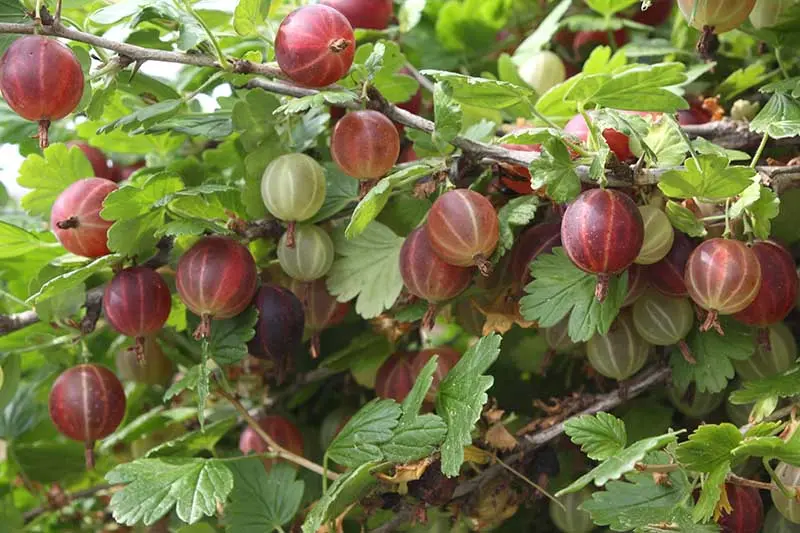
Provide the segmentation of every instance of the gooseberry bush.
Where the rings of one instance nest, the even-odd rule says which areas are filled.
[[[800,3],[796,0],[243,0],[216,2],[185,0],[5,0],[0,3],[0,169],[0,531],[318,532],[475,531],[588,533],[592,531],[770,533],[800,529],[800,434],[796,411],[800,394],[798,264],[800,247]]]

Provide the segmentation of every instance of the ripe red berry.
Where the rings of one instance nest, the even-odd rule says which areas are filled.
[[[112,163],[111,170],[112,177],[110,179],[118,183],[125,180],[129,179],[132,174],[138,170],[145,167],[146,165],[145,161],[139,161],[130,165],[120,166]]]
[[[93,468],[94,462],[93,448],[94,442],[111,434],[116,430],[125,415],[126,401],[124,390],[118,378],[107,368],[92,364],[83,364],[71,368],[62,373],[53,384],[49,398],[49,409],[50,417],[60,433],[73,440],[86,443],[86,465],[89,469]]]
[[[398,402],[402,402],[413,387],[416,379],[416,375],[412,366],[412,360],[410,355],[405,353],[396,353],[391,356],[382,364],[377,373],[375,381],[375,390],[378,397],[386,399],[393,399]]]
[[[756,297],[760,288],[762,275],[759,262],[754,252],[742,242],[730,239],[714,238],[700,244],[691,254],[686,264],[685,281],[688,292],[693,301],[709,312],[700,330],[705,331],[713,327],[719,330],[718,314],[734,314],[746,308]]]
[[[400,153],[400,142],[398,133],[392,122],[384,115],[376,111],[365,110],[350,112],[337,122],[331,137],[331,155],[339,167],[348,175],[357,179],[376,179],[382,177],[393,167]]]
[[[118,352],[116,358],[116,367],[117,373],[121,379],[133,381],[150,385],[158,385],[163,386],[168,383],[174,372],[174,364],[164,353],[155,337],[145,337],[143,361],[139,361],[134,351],[127,349],[123,349]]]
[[[565,250],[575,265],[587,272],[598,274],[596,293],[599,302],[604,300],[608,289],[609,275],[619,273],[631,265],[640,252],[644,237],[644,228],[641,214],[633,201],[626,194],[606,189],[591,189],[581,194],[567,209],[564,215],[561,230],[561,239]]]
[[[381,30],[387,28],[390,20],[393,14],[393,4],[392,0],[323,0],[322,4],[332,7],[344,15],[347,19],[353,28],[357,28]]]
[[[410,293],[433,304],[439,303],[453,298],[465,290],[472,280],[472,269],[455,266],[444,261],[435,253],[430,241],[426,226],[421,226],[408,235],[400,251],[400,269],[404,284]],[[435,317],[436,307],[432,305],[422,322],[427,326],[431,326]]]
[[[39,122],[39,141],[42,148],[48,147],[48,129],[51,121],[63,118],[75,110],[82,97],[84,88],[84,78],[81,66],[73,52],[66,46],[54,39],[36,35],[19,37],[9,47],[0,60],[0,91],[11,109],[25,119]]]
[[[760,533],[764,518],[763,502],[757,488],[725,483],[725,489],[731,508],[730,514],[723,511],[718,521],[723,533]]]
[[[678,110],[678,121],[681,126],[704,124],[708,122],[712,119],[712,114],[703,107],[703,97],[696,97],[692,98],[687,98],[691,107],[687,110]]]
[[[646,267],[647,278],[651,286],[666,295],[677,297],[688,295],[684,279],[685,265],[695,246],[693,241],[683,233],[675,231],[672,247],[665,257],[656,263]]]
[[[346,316],[350,307],[349,302],[339,302],[328,290],[324,279],[319,279],[309,282],[302,282],[292,279],[288,287],[302,303],[305,314],[306,327],[312,332],[311,345],[312,357],[317,358],[320,352],[319,341],[319,333],[329,327],[340,324]]]
[[[68,141],[65,145],[70,148],[74,146],[80,149],[84,154],[90,163],[95,177],[106,179],[117,182],[121,180],[116,179],[111,167],[109,167],[107,158],[103,152],[97,148],[91,146],[87,143],[82,141]]]
[[[355,51],[355,41],[352,28],[345,16],[335,9],[324,5],[307,5],[297,9],[284,18],[278,29],[275,41],[275,55],[280,68],[294,82],[309,87],[322,87],[332,84],[345,76],[353,62]]]
[[[726,32],[736,28],[746,20],[755,6],[756,0],[701,0],[678,0],[679,7],[684,17],[692,26],[700,30],[709,27],[717,34]]]
[[[620,161],[625,161],[633,159],[634,155],[631,150],[628,136],[612,128],[607,128],[602,131],[602,136],[606,141],[610,149]],[[582,114],[577,114],[564,126],[564,131],[576,137],[583,142],[587,142],[589,138],[589,128]],[[654,113],[642,112],[626,112],[630,114],[635,114],[644,117],[654,117]]]
[[[756,256],[761,268],[762,280],[761,287],[752,303],[743,310],[735,314],[734,318],[748,325],[764,327],[781,321],[787,316],[794,306],[798,291],[798,276],[793,258],[786,248],[774,241],[761,241],[754,244],[751,249]]]
[[[303,307],[299,299],[288,289],[273,285],[264,285],[257,292],[253,303],[260,314],[255,327],[255,336],[248,344],[250,353],[256,357],[272,360],[278,383],[282,382],[292,354],[302,344],[305,320]]]
[[[119,187],[114,183],[100,178],[88,178],[74,182],[58,196],[51,210],[50,227],[65,249],[74,254],[91,258],[103,256],[109,254],[107,232],[112,223],[100,217],[104,199]]]
[[[533,190],[530,183],[531,175],[528,168],[519,165],[501,164],[513,177],[502,177],[501,182],[507,187],[517,193],[523,195],[532,194]],[[510,150],[536,152],[541,152],[541,145],[537,144],[532,145],[510,144],[501,144],[501,146]]]
[[[259,425],[279,446],[296,455],[302,456],[304,452],[304,441],[302,433],[292,422],[279,415],[267,415],[258,420]],[[261,454],[269,451],[268,445],[258,434],[254,429],[248,426],[241,434],[239,444],[240,451],[246,455],[250,453]],[[262,460],[267,471],[280,460],[266,458]]]
[[[414,381],[418,378],[421,371],[428,362],[434,355],[438,356],[437,366],[434,372],[431,386],[425,397],[426,401],[430,402],[434,402],[441,382],[448,373],[460,360],[461,354],[454,349],[446,346],[439,346],[441,347],[423,350],[414,355],[411,361],[411,370]]]
[[[642,10],[638,3],[635,5],[636,11],[632,18],[635,22],[652,26],[659,26],[665,23],[669,18],[672,12],[673,4],[673,0],[655,0],[648,9]]]
[[[196,339],[210,335],[210,320],[231,318],[242,312],[251,302],[256,289],[257,271],[253,258],[248,249],[230,238],[215,236],[209,236],[201,239],[184,254],[178,262],[176,276],[176,286],[181,299],[192,312],[201,317],[201,323],[195,332]]]
[[[579,58],[583,58],[594,48],[601,45],[610,45],[608,32],[604,31],[580,31],[575,34],[572,46],[574,55]],[[621,47],[627,42],[628,38],[624,29],[614,31],[613,36],[616,46]]]
[[[169,288],[161,275],[151,268],[143,267],[134,267],[119,271],[106,287],[103,299],[103,310],[106,318],[115,330],[125,335],[136,338],[136,354],[141,361],[144,354],[144,336],[158,332],[167,321],[171,308],[171,296]]]
[[[528,284],[532,279],[530,269],[531,263],[542,253],[550,253],[553,248],[561,245],[561,224],[559,222],[537,224],[527,229],[520,234],[511,251],[511,257],[509,267],[512,278],[512,283],[521,288]]]
[[[488,259],[496,248],[499,238],[499,220],[494,208],[487,198],[477,192],[466,189],[455,189],[447,192],[439,197],[433,204],[428,214],[427,231],[432,246],[437,255],[446,262],[452,265],[464,267],[476,265],[484,276],[491,274],[491,264]]]

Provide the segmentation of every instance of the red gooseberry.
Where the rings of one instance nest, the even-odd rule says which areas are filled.
[[[100,178],[89,178],[75,181],[61,193],[54,203],[51,211],[50,224],[52,230],[65,249],[74,254],[91,258],[103,256],[109,254],[107,232],[112,222],[99,217],[105,198],[118,188],[114,182]]]
[[[274,285],[264,285],[257,290],[253,304],[260,313],[255,328],[255,336],[248,344],[250,353],[256,357],[271,360],[279,383],[283,381],[292,354],[301,345],[303,337],[305,318],[303,307],[299,299],[288,289]]]
[[[661,260],[645,267],[647,278],[651,286],[666,295],[677,297],[688,295],[684,278],[685,266],[687,261],[695,246],[694,242],[682,232],[674,231],[673,245],[665,257]]]
[[[599,275],[595,295],[601,303],[607,294],[609,279],[609,275],[619,273],[631,265],[640,252],[644,237],[644,229],[642,217],[635,203],[626,194],[606,189],[591,189],[581,194],[567,209],[564,215],[561,230],[561,240],[567,254],[576,266],[585,271]]]
[[[276,444],[294,455],[302,456],[304,452],[304,441],[302,433],[297,426],[282,416],[278,415],[268,415],[258,419],[258,425]],[[249,425],[241,434],[239,442],[239,450],[246,455],[250,453],[262,454],[271,450],[265,440]],[[265,458],[262,461],[267,471],[280,460],[278,459]]]
[[[426,226],[421,226],[410,233],[406,239],[400,251],[400,269],[404,284],[410,293],[431,303],[422,324],[427,327],[432,327],[436,312],[436,304],[453,298],[465,290],[472,280],[472,269],[451,265],[443,260],[435,253],[430,241]]]
[[[607,128],[602,131],[602,135],[611,150],[620,161],[625,161],[635,158],[630,146],[630,141],[628,136],[612,128]],[[582,114],[577,114],[564,126],[564,131],[576,137],[584,143],[589,139],[589,128]],[[643,117],[654,117],[654,113],[644,112],[625,112],[629,114],[636,114]]]
[[[438,358],[437,365],[433,375],[432,383],[424,399],[429,402],[434,402],[438,391],[439,385],[448,373],[458,362],[461,356],[459,352],[454,349],[447,346],[441,346],[439,347],[423,350],[414,355],[411,361],[411,370],[414,381],[418,379],[420,373],[424,367],[435,354]]]
[[[531,175],[529,169],[520,165],[501,164],[513,177],[502,177],[501,182],[507,187],[517,193],[525,195],[534,193],[530,183]],[[510,150],[521,151],[526,151],[539,153],[541,150],[541,145],[537,144],[531,145],[509,144],[501,144],[502,147]]]
[[[386,399],[393,399],[398,402],[402,402],[413,387],[416,379],[416,375],[412,366],[412,359],[410,355],[405,353],[395,353],[388,358],[379,368],[375,380],[375,390],[378,397]]]
[[[379,112],[371,110],[351,111],[337,122],[331,137],[331,155],[339,167],[348,175],[357,179],[377,179],[386,174],[396,162],[400,152],[400,140],[397,130],[389,119]]]
[[[692,26],[700,30],[709,27],[716,33],[723,33],[736,28],[746,20],[755,6],[756,0],[678,0],[679,7],[684,17]]]
[[[106,319],[118,332],[136,339],[135,351],[138,360],[143,361],[145,336],[158,332],[167,321],[171,308],[171,297],[169,288],[160,274],[151,268],[143,267],[133,267],[119,271],[106,287],[103,299],[103,309]]]
[[[561,222],[537,224],[523,231],[514,244],[511,251],[510,269],[512,278],[512,283],[521,288],[528,284],[532,279],[530,269],[531,263],[542,253],[549,253],[553,248],[561,245]]]
[[[672,13],[672,9],[674,4],[674,0],[656,0],[646,9],[642,10],[637,2],[636,7],[636,11],[632,18],[633,21],[650,26],[659,26],[665,23],[669,18]]]
[[[106,179],[117,182],[121,180],[116,179],[112,168],[108,166],[108,161],[104,153],[97,148],[91,146],[87,143],[82,141],[70,141],[64,144],[68,147],[77,147],[82,151],[92,166],[94,177]]]
[[[761,286],[754,300],[743,310],[735,314],[734,318],[748,325],[763,327],[782,321],[793,308],[798,291],[798,277],[792,255],[780,244],[774,241],[767,240],[754,243],[751,249],[755,255],[761,267]]]
[[[709,313],[701,327],[702,332],[714,327],[721,333],[721,329],[717,319],[719,314],[733,314],[743,310],[755,300],[761,285],[761,266],[753,250],[742,242],[730,239],[714,238],[701,243],[692,253],[687,261],[684,275],[686,287],[692,300]]]
[[[322,4],[332,7],[344,15],[347,19],[353,28],[357,28],[381,30],[387,28],[390,20],[393,14],[393,4],[392,0],[323,0]]]
[[[126,400],[122,385],[117,377],[107,368],[92,364],[83,364],[71,368],[62,373],[53,384],[49,397],[49,409],[50,417],[60,433],[73,440],[86,443],[86,465],[89,470],[94,467],[94,456],[93,449],[94,441],[101,439],[113,433],[120,424],[125,414]]]
[[[57,40],[37,35],[31,35],[18,38],[8,48],[0,60],[0,91],[10,108],[24,119],[39,122],[39,141],[41,149],[48,146],[48,130],[51,121],[63,118],[75,110],[82,98],[84,87],[84,77],[81,66],[72,50]]]
[[[712,114],[703,107],[703,99],[699,97],[694,98],[686,98],[688,99],[690,106],[688,110],[678,110],[678,121],[681,126],[705,124],[709,122],[712,118]]]
[[[724,489],[727,494],[727,500],[730,505],[730,511],[726,512],[724,506],[718,522],[723,533],[757,533],[761,530],[764,519],[764,512],[763,503],[758,489],[753,487],[747,487],[726,482]]]
[[[202,238],[189,249],[179,260],[176,273],[176,286],[181,299],[192,312],[201,317],[201,323],[195,332],[195,337],[199,339],[210,335],[211,319],[226,319],[238,315],[249,305],[256,291],[257,271],[254,260],[248,249],[230,238],[218,236],[208,236]]]
[[[112,172],[112,181],[119,182],[129,179],[132,174],[146,166],[145,161],[139,161],[130,165],[126,165],[120,166],[113,163],[111,168]]]
[[[576,57],[582,57],[587,54],[587,50],[591,50],[598,46],[610,44],[608,32],[604,31],[580,31],[575,34],[572,45],[573,51]],[[613,31],[614,42],[617,47],[623,46],[627,42],[628,37],[624,29]]]
[[[435,200],[428,214],[427,231],[432,246],[436,254],[448,264],[464,267],[476,265],[484,276],[491,274],[491,264],[489,258],[496,248],[499,238],[499,220],[495,209],[486,197],[470,189],[457,189],[446,192]]]
[[[322,87],[332,84],[345,76],[353,62],[355,51],[355,41],[352,27],[345,16],[335,9],[324,5],[315,4],[301,7],[292,12],[284,18],[278,29],[275,40],[275,56],[281,70],[294,82],[309,87]]]

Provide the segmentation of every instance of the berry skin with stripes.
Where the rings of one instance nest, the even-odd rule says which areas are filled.
[[[634,326],[637,332],[645,341],[658,346],[678,345],[685,359],[691,363],[695,362],[684,339],[690,332],[694,323],[695,314],[690,301],[686,298],[677,298],[664,295],[650,288],[633,305],[632,310]]]
[[[49,414],[59,432],[70,439],[86,443],[86,465],[88,469],[93,468],[94,463],[93,446],[95,441],[106,437],[115,431],[124,417],[126,408],[126,399],[122,385],[117,377],[105,367],[92,364],[83,364],[71,368],[62,373],[53,384],[49,398]]]
[[[713,327],[720,333],[721,329],[718,320],[718,315],[731,315],[743,310],[754,301],[760,289],[762,277],[760,264],[753,250],[743,243],[732,239],[714,238],[700,244],[692,253],[687,261],[684,275],[686,287],[692,300],[709,313],[700,329],[706,331]]]
[[[609,276],[623,271],[633,263],[641,250],[644,238],[644,226],[641,214],[633,201],[626,194],[606,189],[593,189],[582,193],[567,209],[562,220],[561,239],[564,248],[571,261],[582,270],[598,275],[595,295],[600,302],[604,301],[608,288]]]
[[[532,279],[530,269],[531,263],[542,253],[550,253],[553,248],[561,245],[560,222],[558,223],[547,223],[537,224],[525,230],[520,234],[511,250],[511,258],[509,267],[513,283],[523,289]]]
[[[644,238],[642,248],[635,260],[636,264],[647,265],[655,263],[663,259],[670,250],[674,241],[674,230],[669,220],[663,211],[655,207],[649,206],[639,206],[639,210],[642,216],[644,225]]]
[[[226,319],[236,316],[249,306],[256,291],[257,271],[254,259],[247,248],[230,238],[218,236],[208,236],[201,239],[190,248],[179,260],[176,272],[176,286],[181,299],[192,312],[201,317],[201,323],[195,332],[195,337],[199,339],[209,336],[211,329],[211,319]]]
[[[403,402],[415,384],[416,378],[410,354],[404,353],[394,353],[379,367],[375,380],[375,390],[377,397],[385,399],[393,399],[398,402]]]
[[[92,258],[99,257],[109,254],[107,231],[113,223],[100,217],[105,198],[119,187],[109,180],[98,178],[88,178],[74,182],[59,195],[52,207],[50,222],[51,229],[66,250],[76,255]]]
[[[794,524],[800,524],[800,501],[796,498],[790,498],[777,486],[773,484],[771,491],[771,497],[774,505],[783,517]],[[800,487],[800,467],[793,466],[787,463],[780,462],[775,468],[775,473],[784,486],[790,489],[795,489]]]
[[[738,375],[744,380],[754,380],[771,377],[784,372],[793,366],[798,356],[798,349],[797,342],[792,332],[786,324],[779,322],[768,327],[767,332],[769,343],[769,350],[762,342],[757,342],[752,356],[745,360],[732,360],[734,367]]]
[[[158,332],[167,321],[171,308],[171,297],[169,288],[160,274],[151,268],[143,267],[133,267],[119,271],[106,287],[103,299],[103,310],[106,318],[116,331],[136,339],[136,352],[139,359],[143,361],[145,336]]]
[[[326,275],[331,268],[334,258],[334,243],[326,231],[316,225],[300,225],[295,228],[294,245],[290,246],[288,241],[289,237],[288,232],[283,235],[278,243],[277,254],[280,266],[287,275],[296,280],[306,282],[314,281]]]
[[[317,213],[324,202],[326,193],[326,182],[324,169],[314,159],[304,154],[294,153],[280,156],[268,165],[263,174],[261,184],[261,190],[262,198],[267,209],[271,215],[280,220],[288,222],[301,222],[309,219]]]
[[[726,482],[725,487],[727,499],[731,507],[730,512],[722,511],[718,523],[723,533],[760,533],[764,520],[763,502],[758,489],[754,487],[747,487]]]
[[[286,450],[299,456],[303,456],[304,450],[304,441],[302,433],[297,426],[282,416],[278,415],[267,415],[258,420],[259,426],[280,446]],[[250,453],[261,454],[266,453],[269,449],[267,443],[249,425],[241,434],[239,442],[239,449],[245,455]],[[262,460],[267,471],[281,459],[266,458]]]
[[[69,148],[76,147],[82,151],[91,165],[95,177],[101,178],[117,182],[121,181],[114,176],[113,170],[108,164],[108,160],[105,154],[100,150],[82,141],[70,141],[64,144]]]
[[[336,123],[331,139],[331,156],[344,173],[354,178],[362,180],[376,179],[385,175],[394,165],[400,153],[400,141],[398,132],[393,123],[384,114],[371,110],[349,112]]]
[[[15,113],[28,120],[39,122],[39,135],[40,145],[43,149],[49,145],[47,132],[51,121],[63,118],[74,111],[82,98],[84,87],[84,76],[79,62],[73,51],[55,39],[34,35],[18,38],[12,43],[0,59],[0,91],[7,104]]]
[[[623,312],[616,319],[606,335],[596,335],[589,339],[586,345],[588,360],[593,369],[603,376],[621,381],[627,379],[637,373],[645,365],[651,346],[637,332],[629,312]]]
[[[282,382],[291,356],[302,343],[305,321],[305,315],[302,304],[298,298],[288,289],[274,285],[264,285],[257,291],[254,301],[254,305],[259,312],[259,316],[255,326],[255,335],[248,345],[250,354],[261,359],[267,359],[272,361],[278,382]]]
[[[718,34],[726,32],[736,28],[746,20],[755,6],[756,0],[678,0],[679,7],[684,17],[690,25],[697,29],[702,30],[707,26],[711,28]]]
[[[673,245],[665,257],[661,260],[651,265],[646,266],[647,279],[650,285],[665,295],[677,297],[688,295],[684,278],[685,268],[688,259],[695,247],[693,241],[683,233],[674,231]]]
[[[331,7],[342,13],[347,19],[353,28],[373,29],[378,30],[386,29],[393,14],[393,0],[324,0],[320,3]]]
[[[352,27],[345,16],[335,9],[324,5],[317,4],[300,7],[285,17],[278,28],[275,41],[275,56],[281,70],[293,81],[303,86],[319,88],[332,84],[346,75],[353,62],[355,51],[355,40]]]
[[[442,260],[452,265],[462,267],[477,266],[484,276],[491,274],[491,264],[488,259],[496,249],[499,237],[499,220],[494,208],[486,197],[476,192],[466,189],[457,189],[446,192],[433,203],[428,215],[427,232],[434,251]]]
[[[782,321],[787,316],[794,306],[798,291],[798,276],[792,256],[786,248],[774,241],[758,241],[751,248],[760,265],[762,278],[761,286],[754,300],[743,310],[733,315],[737,320],[749,325],[762,327]]]

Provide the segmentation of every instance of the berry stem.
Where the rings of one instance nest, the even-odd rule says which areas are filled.
[[[60,229],[68,229],[79,228],[80,224],[78,217],[73,216],[64,220],[56,222],[56,226]]]
[[[699,331],[705,332],[713,328],[722,336],[725,334],[718,320],[718,312],[715,310],[710,310],[706,316],[705,320],[701,326]]]
[[[295,248],[295,239],[296,221],[291,221],[287,223],[286,235],[287,239],[286,240],[286,244],[288,248]]]
[[[771,343],[769,333],[769,329],[765,327],[762,327],[757,330],[757,340],[760,347],[766,352],[771,352]]]
[[[87,440],[85,443],[85,466],[87,470],[93,470],[95,466],[94,445],[94,441]]]
[[[314,333],[311,338],[310,343],[310,351],[313,359],[318,359],[321,352],[320,337],[319,333]]]
[[[43,150],[49,146],[49,132],[50,120],[40,120],[38,123],[38,132],[37,136],[39,140],[39,147]]]
[[[195,331],[193,335],[196,340],[204,339],[210,336],[211,332],[211,316],[206,313],[201,316],[201,321]]]
[[[137,336],[135,339],[135,343],[133,349],[136,356],[137,362],[142,367],[145,363],[145,349],[144,351],[145,343],[145,338],[142,336]]]
[[[605,273],[598,273],[597,276],[597,283],[595,289],[595,296],[598,302],[602,303],[606,299],[608,292],[610,278],[609,274]]]
[[[483,277],[487,277],[491,274],[493,270],[493,266],[491,262],[482,254],[476,254],[473,258],[477,267]]]
[[[435,319],[438,312],[438,306],[434,303],[430,303],[422,319],[422,327],[426,329],[432,329],[435,324]]]
[[[694,365],[697,361],[692,354],[690,349],[688,345],[685,340],[682,339],[678,342],[678,346],[684,359],[690,364]]]

